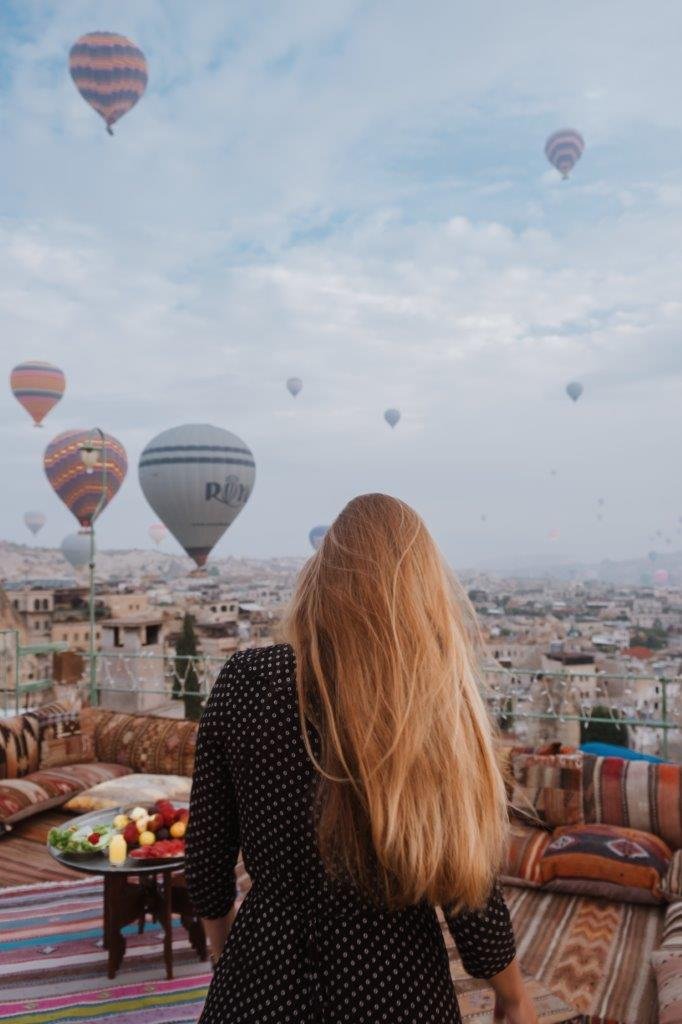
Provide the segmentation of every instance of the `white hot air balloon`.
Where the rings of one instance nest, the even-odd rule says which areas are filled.
[[[252,491],[255,479],[255,462],[251,451],[241,439],[227,430],[207,424],[187,424],[164,431],[151,440],[141,454],[138,469],[141,488],[147,500],[160,519],[198,566],[204,565],[211,550],[245,505]]]
[[[149,536],[157,546],[164,540],[167,533],[168,532],[165,526],[161,523],[154,523],[149,527],[148,532]]]
[[[45,515],[39,511],[28,511],[24,514],[23,521],[32,534],[35,535],[42,529],[46,521]]]
[[[325,535],[328,529],[328,526],[322,525],[317,525],[310,530],[309,535],[309,540],[312,547],[315,551],[319,550]]]
[[[384,418],[391,428],[395,427],[401,418],[401,414],[399,410],[394,408],[388,408],[384,413]]]
[[[301,379],[297,377],[290,377],[286,382],[286,386],[288,390],[293,397],[296,397],[302,389],[303,383]]]
[[[76,533],[70,534],[65,537],[61,544],[61,552],[64,557],[74,569],[78,569],[88,564],[90,559],[91,543],[90,530],[83,530]]]

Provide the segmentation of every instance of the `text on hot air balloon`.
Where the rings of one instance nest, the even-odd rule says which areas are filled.
[[[207,481],[205,487],[205,501],[216,500],[230,507],[238,507],[243,505],[247,500],[249,496],[249,489],[242,484],[236,475],[228,475],[222,485],[216,481]]]

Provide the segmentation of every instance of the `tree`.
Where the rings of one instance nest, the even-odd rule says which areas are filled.
[[[591,712],[590,719],[580,721],[580,742],[602,742],[628,747],[628,738],[627,727],[617,722],[618,712],[601,705],[596,705]],[[605,722],[591,721],[595,718],[606,718],[613,719]]]
[[[202,701],[200,693],[199,679],[196,670],[195,660],[197,655],[197,641],[193,617],[187,612],[183,620],[182,630],[176,646],[175,668],[172,695],[174,699],[184,699],[185,718],[196,721],[200,718],[202,709]]]

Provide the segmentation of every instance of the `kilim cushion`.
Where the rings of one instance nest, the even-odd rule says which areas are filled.
[[[189,800],[192,779],[184,776],[168,775],[138,774],[133,773],[120,778],[112,779],[98,784],[72,797],[65,805],[65,810],[77,813],[107,809],[134,804],[149,805],[160,799]]]
[[[129,715],[121,713],[103,713],[96,718],[94,726],[95,751],[98,760],[114,762],[125,765],[135,772],[192,776],[198,724],[194,722],[146,715]]]
[[[682,766],[668,763],[658,764],[585,754],[583,765],[583,798],[584,820],[641,829],[659,836],[674,850],[682,847]]]
[[[665,897],[671,901],[678,900],[682,900],[682,850],[677,850],[673,854],[666,877],[663,884],[663,889]]]
[[[34,713],[39,722],[40,768],[48,768],[77,763],[84,763],[94,760],[94,747],[91,735],[82,729],[79,706],[53,703],[36,709]]]
[[[658,990],[659,1014],[658,1018],[659,1024],[679,1024],[682,1020],[682,950],[666,949],[654,952],[651,956],[651,962],[656,975]]]
[[[530,803],[540,821],[551,827],[574,824],[583,821],[582,798],[582,753],[545,755],[534,753],[513,753],[511,761],[514,784],[512,799],[512,809],[523,814]]]
[[[675,947],[682,948],[682,901],[678,901],[672,903],[666,908],[663,925],[663,930],[661,940],[661,947]]]
[[[504,883],[535,888],[543,884],[539,869],[539,861],[551,838],[550,834],[542,829],[512,824],[510,828],[510,837],[507,855],[501,879]]]
[[[12,779],[19,778],[37,770],[39,762],[38,723],[34,715],[26,714],[7,719],[0,723],[0,779]]]
[[[62,804],[77,792],[104,780],[128,773],[128,769],[121,765],[93,764],[84,764],[41,770],[19,779],[9,779],[0,781],[0,824],[7,825],[45,810]]]
[[[598,824],[584,824],[556,829],[539,862],[540,877],[550,890],[620,899],[629,902],[658,903],[663,901],[662,885],[671,857],[671,851],[660,838],[638,830]]]

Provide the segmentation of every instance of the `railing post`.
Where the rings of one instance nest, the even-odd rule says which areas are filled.
[[[664,759],[668,760],[668,737],[667,698],[667,686],[668,680],[665,678],[661,678],[661,721],[665,723],[663,730],[663,734],[661,748],[661,752]]]

